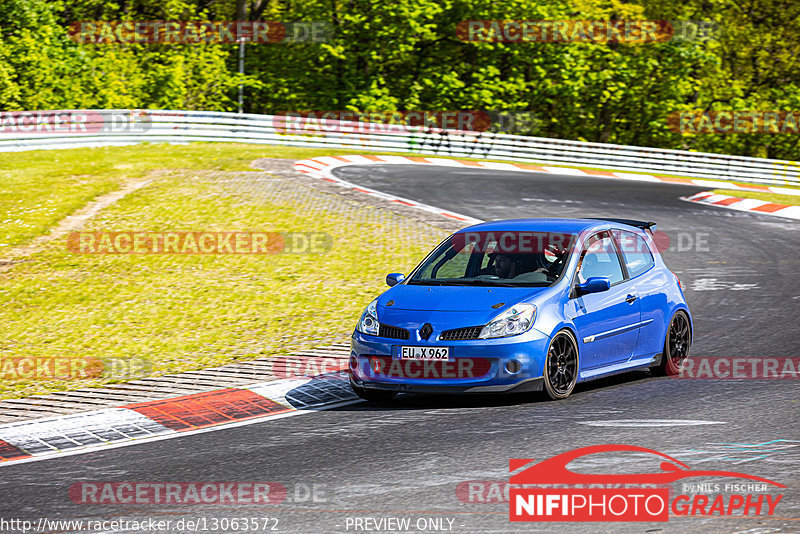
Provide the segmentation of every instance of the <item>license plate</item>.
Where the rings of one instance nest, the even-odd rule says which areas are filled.
[[[401,359],[427,360],[444,361],[449,361],[449,347],[428,347],[406,346],[401,346],[399,349],[399,355]]]

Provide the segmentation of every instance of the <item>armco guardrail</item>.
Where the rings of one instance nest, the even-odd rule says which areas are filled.
[[[479,158],[556,165],[567,165],[714,179],[725,179],[772,185],[800,185],[800,166],[797,162],[715,154],[584,142],[481,132],[329,120],[324,121],[295,117],[217,112],[157,110],[74,110],[0,113],[0,152],[134,144],[144,142],[184,143],[201,141],[254,143],[392,152],[408,152],[431,155]]]

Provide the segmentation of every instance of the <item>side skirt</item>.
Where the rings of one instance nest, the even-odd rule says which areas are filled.
[[[651,357],[642,358],[621,363],[593,369],[582,371],[579,374],[579,382],[626,372],[634,370],[645,370],[653,366],[658,362],[660,355],[655,355]]]

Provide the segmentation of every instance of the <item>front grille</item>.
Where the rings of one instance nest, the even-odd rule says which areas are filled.
[[[472,326],[474,327],[469,327],[447,330],[442,333],[439,339],[442,340],[465,340],[478,339],[483,326]]]
[[[396,339],[407,340],[410,338],[410,334],[408,330],[402,328],[381,324],[380,323],[379,332],[379,337],[391,338]]]

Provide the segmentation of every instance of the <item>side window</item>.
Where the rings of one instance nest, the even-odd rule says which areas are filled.
[[[579,283],[583,283],[593,277],[608,277],[611,284],[622,281],[624,277],[620,263],[611,237],[606,231],[590,239],[589,246],[583,252],[578,270],[578,279]]]
[[[624,231],[619,230],[614,232],[621,249],[628,273],[629,277],[632,278],[646,271],[654,265],[655,261],[648,245],[642,237],[632,232]]]

